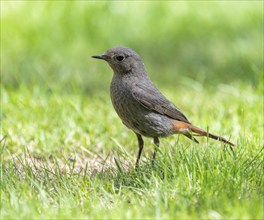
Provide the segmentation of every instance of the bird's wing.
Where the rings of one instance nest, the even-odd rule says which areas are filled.
[[[156,112],[160,114],[165,115],[173,119],[185,122],[189,124],[191,124],[190,123],[184,114],[172,103],[157,89],[153,83],[149,83],[145,84],[141,82],[142,83],[139,83],[135,84],[132,90],[132,96],[141,104],[146,108]]]

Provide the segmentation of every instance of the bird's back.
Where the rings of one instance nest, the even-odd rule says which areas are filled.
[[[146,82],[146,78],[142,80],[138,77],[131,75],[114,75],[112,80],[110,89],[111,99],[114,107],[117,113],[127,127],[131,129],[135,132],[144,136],[153,137],[167,136],[172,134],[172,122],[171,118],[145,106],[138,100],[141,100],[145,94],[141,94],[140,89],[145,86]],[[160,92],[148,78],[147,82],[149,93],[151,97],[158,100],[162,100],[168,104],[171,104]]]

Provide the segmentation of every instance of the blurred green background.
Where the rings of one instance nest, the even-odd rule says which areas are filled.
[[[259,84],[263,71],[263,1],[170,1],[166,2],[150,1],[59,1],[1,1],[1,84],[8,89],[15,89],[23,85],[30,88],[36,86],[46,89],[59,88],[63,91],[81,90],[86,93],[91,93],[108,90],[112,72],[106,64],[90,58],[90,56],[102,53],[112,46],[121,45],[132,48],[140,54],[153,81],[160,86],[168,88],[190,86],[198,84],[213,89],[219,83],[236,85],[238,83],[255,86]]]
[[[2,201],[0,209],[4,219],[48,219],[113,218],[144,219],[148,218],[225,219],[254,219],[262,217],[263,161],[263,39],[263,1],[5,1],[1,0],[1,79],[0,144]],[[162,140],[158,159],[157,170],[148,168],[153,149],[152,140],[146,138],[142,161],[143,172],[134,173],[134,164],[137,151],[136,137],[122,124],[111,105],[109,90],[112,71],[104,61],[91,59],[91,55],[97,55],[116,45],[131,47],[141,55],[151,78],[161,91],[183,111],[193,124],[229,139],[238,146],[233,154],[223,149],[221,143],[201,138],[199,146],[180,136],[172,136]],[[86,172],[83,176],[74,172],[72,166]],[[120,163],[128,172],[119,170]],[[71,169],[70,174],[64,172],[65,167]],[[33,158],[37,163],[29,163]]]

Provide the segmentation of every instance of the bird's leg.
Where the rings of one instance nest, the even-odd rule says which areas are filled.
[[[156,154],[159,147],[160,142],[159,141],[158,137],[154,137],[153,139],[154,141],[155,147],[152,160],[152,165],[154,168],[155,164]]]
[[[137,137],[139,150],[136,163],[136,170],[138,168],[138,164],[140,159],[144,144],[144,142],[141,135],[136,133],[136,135]]]

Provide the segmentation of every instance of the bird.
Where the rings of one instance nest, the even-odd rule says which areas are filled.
[[[113,70],[113,75],[110,87],[110,94],[113,107],[125,126],[132,130],[136,135],[139,149],[136,161],[136,168],[138,168],[144,144],[143,137],[153,138],[155,146],[154,152],[152,158],[152,164],[154,167],[157,151],[160,144],[159,138],[166,137],[175,134],[181,134],[195,142],[199,143],[197,139],[193,136],[203,136],[220,141],[229,145],[231,149],[236,146],[235,145],[223,137],[213,134],[193,125],[182,112],[179,108],[166,98],[153,83],[148,75],[141,57],[132,49],[124,46],[116,46],[109,49],[103,54],[91,56],[93,58],[100,59],[106,61]]]

